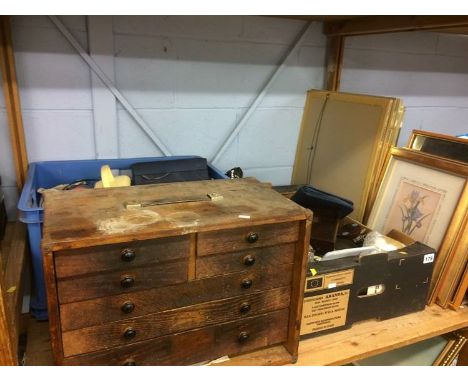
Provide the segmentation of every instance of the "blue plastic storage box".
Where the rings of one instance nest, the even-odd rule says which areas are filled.
[[[51,161],[30,163],[28,171],[28,175],[18,203],[19,220],[27,224],[32,261],[34,291],[30,303],[31,314],[38,320],[46,320],[48,316],[41,248],[43,213],[43,209],[40,205],[40,195],[36,192],[40,188],[51,188],[61,184],[68,184],[81,179],[100,179],[101,166],[107,164],[113,169],[128,170],[135,163],[154,161],[166,161],[180,159],[196,158],[196,156],[173,156],[171,157],[154,157],[119,159],[80,160],[70,161]],[[227,178],[224,174],[209,164],[208,165],[209,176],[214,179],[223,179]]]

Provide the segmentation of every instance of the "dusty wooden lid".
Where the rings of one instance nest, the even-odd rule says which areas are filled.
[[[252,178],[239,179],[212,180],[114,188],[67,191],[45,191],[45,209],[42,246],[46,251],[153,238],[252,225],[292,221],[307,218],[308,211],[273,190],[269,184],[262,183]],[[207,197],[207,201],[172,203],[132,208],[127,208],[127,204],[190,200]],[[211,200],[206,196],[211,193],[221,194],[222,198]]]

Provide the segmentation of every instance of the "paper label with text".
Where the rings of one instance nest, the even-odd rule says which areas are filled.
[[[314,277],[310,277],[306,278],[306,282],[305,289],[306,292],[314,290],[318,290],[335,288],[340,286],[352,284],[354,275],[354,269],[349,269],[342,271],[334,272]]]
[[[348,306],[350,290],[345,290],[327,293],[305,298],[303,304],[303,313],[300,333],[301,335],[313,333],[320,331],[338,327],[345,325],[346,321]]]

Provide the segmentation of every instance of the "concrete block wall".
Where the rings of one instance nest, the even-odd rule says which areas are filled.
[[[303,26],[304,22],[256,17],[142,17],[113,17],[116,84],[175,155],[194,154],[212,158],[221,144],[238,122],[276,67]],[[306,90],[312,87],[323,88],[325,55],[325,39],[321,33],[321,24],[316,23],[300,48],[287,64],[286,68],[243,130],[216,165],[224,171],[236,165],[242,167],[246,175],[253,175],[276,184],[289,183],[293,163],[295,148]],[[154,147],[150,141],[134,137],[142,134],[126,112],[118,108],[120,156],[154,155]]]
[[[427,32],[400,33],[351,37],[346,38],[340,90],[345,91],[381,95],[395,96],[402,98],[406,109],[403,125],[398,142],[398,146],[405,146],[413,129],[427,130],[451,135],[468,134],[468,36]]]
[[[30,162],[42,160],[92,158],[94,154],[92,137],[93,135],[90,93],[90,74],[74,51],[53,27],[46,17],[12,17],[12,30],[18,83],[20,88],[20,96],[28,157]],[[3,91],[0,97],[0,151],[1,155],[0,170],[9,218],[15,219],[18,195],[15,184],[15,175],[12,158]],[[84,17],[65,17],[64,21],[79,41],[86,47],[86,21]]]
[[[303,21],[260,17],[195,17],[133,16],[103,17],[68,16],[59,18],[85,49],[90,53],[151,128],[175,155],[192,154],[211,158],[245,112],[303,27]],[[92,73],[84,62],[46,16],[13,17],[13,36],[28,155],[30,161],[124,157],[161,156],[160,152],[128,114]],[[341,91],[402,97],[407,108],[399,145],[405,145],[412,129],[425,129],[454,135],[468,132],[468,37],[426,32],[412,32],[346,38]],[[306,89],[324,87],[325,42],[320,23],[314,23],[307,37],[247,124],[216,165],[224,171],[236,165],[242,167],[246,174],[274,184],[289,184]],[[0,169],[10,217],[14,217],[17,198],[4,101],[0,94]]]
[[[192,154],[212,158],[278,65],[305,24],[301,21],[262,17],[195,17],[132,16],[102,17],[68,16],[59,18],[97,62],[103,62],[108,75],[115,81],[116,86],[174,155]],[[163,155],[115,99],[102,100],[110,94],[46,16],[13,17],[13,39],[29,161],[155,156]],[[325,42],[320,23],[314,23],[302,45],[287,63],[286,67],[241,133],[215,165],[223,171],[235,166],[243,167],[244,173],[275,184],[287,184],[290,180],[306,89],[324,87]],[[5,184],[3,188],[8,194],[8,210],[13,216],[16,200],[12,164],[2,158],[9,157],[7,140],[3,137],[7,132],[3,99],[0,103],[1,159],[0,170]]]

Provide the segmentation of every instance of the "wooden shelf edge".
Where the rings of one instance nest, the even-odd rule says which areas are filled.
[[[468,308],[455,311],[434,305],[428,307],[423,311],[382,321],[368,321],[355,324],[352,328],[339,332],[300,341],[299,350],[299,357],[297,363],[291,365],[291,356],[282,345],[275,346],[233,357],[221,363],[211,364],[215,366],[277,366],[281,365],[302,366],[327,365],[339,365],[362,359],[456,330],[468,327]],[[37,322],[31,318],[27,353],[28,365],[53,365],[52,353],[50,347],[47,322]]]
[[[255,351],[254,352],[246,353],[233,357],[228,360],[218,363],[213,364],[210,366],[279,366],[289,364],[291,364],[291,354],[287,351],[283,345],[278,345]]]
[[[391,350],[409,345],[436,336],[457,330],[468,326],[468,308],[455,311],[447,309],[443,309],[435,305],[427,307],[422,311],[382,321],[374,320],[357,323],[350,329],[334,333],[300,341],[298,362],[294,364],[290,364],[290,357],[282,346],[276,346],[258,351],[234,357],[227,361],[216,365],[220,366],[251,366],[282,365],[286,364],[300,366],[331,365],[341,365],[372,356]]]

